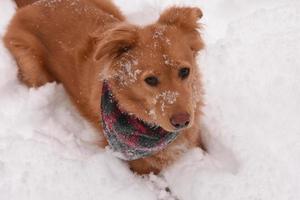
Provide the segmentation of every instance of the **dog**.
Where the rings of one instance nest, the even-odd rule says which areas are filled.
[[[85,118],[105,136],[105,140],[99,145],[103,147],[110,146],[114,150],[122,154],[132,170],[140,174],[146,174],[152,172],[156,174],[179,158],[185,152],[189,149],[201,146],[200,122],[202,114],[203,100],[203,92],[201,80],[201,74],[197,66],[196,57],[205,46],[199,30],[202,26],[197,22],[202,16],[202,11],[195,7],[171,7],[164,11],[156,22],[150,25],[142,27],[128,23],[119,9],[109,0],[15,0],[19,8],[10,23],[3,39],[6,46],[17,62],[19,79],[29,87],[38,87],[54,81],[63,85],[70,98],[81,114]]]

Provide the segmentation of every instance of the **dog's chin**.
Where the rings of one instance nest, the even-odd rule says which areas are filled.
[[[141,111],[137,109],[132,106],[128,106],[128,101],[125,105],[118,101],[118,97],[117,99],[115,95],[113,98],[113,99],[117,104],[117,109],[118,109],[124,114],[128,115],[129,117],[134,119],[138,121],[148,127],[152,129],[161,129],[167,134],[170,132],[177,132],[185,130],[191,127],[192,125],[192,123],[190,123],[187,127],[179,128],[179,129],[172,126],[171,125],[169,121],[170,120],[165,119],[165,116],[161,116],[157,115],[155,120],[149,116],[145,118],[145,116],[140,116],[139,112]],[[136,112],[134,111],[135,109],[136,111]],[[163,122],[165,123],[160,123]]]
[[[170,124],[165,118],[160,116],[156,116],[156,120],[153,120],[153,118],[145,116],[141,116],[137,113],[140,111],[133,112],[135,111],[128,111],[132,109],[133,108],[128,109],[123,105],[119,102],[118,103],[118,107],[121,111],[123,113],[129,115],[134,118],[138,120],[149,127],[156,129],[158,128],[163,129],[166,133],[169,132],[177,132],[185,129],[189,127],[187,127],[179,129],[177,129],[170,125]],[[116,98],[114,99],[117,101],[118,101]],[[161,123],[161,122],[165,122],[166,123]]]
[[[149,127],[157,128],[161,128],[162,129],[166,132],[174,132],[178,131],[178,130],[167,124],[167,125],[164,123],[159,123],[164,121],[164,119],[157,116],[157,118],[158,119],[154,120],[150,117],[140,116],[134,112],[130,111],[127,111],[127,109],[121,105],[119,103],[118,105],[120,110],[122,110],[122,112],[127,114],[138,120],[144,124]]]
[[[152,129],[158,129],[158,128],[163,130],[167,133],[169,132],[173,132],[177,131],[177,130],[170,126],[168,126],[164,124],[160,124],[159,121],[165,121],[162,119],[163,120],[159,120],[160,119],[162,118],[158,117],[157,116],[158,120],[156,120],[154,120],[150,117],[140,116],[138,112],[140,112],[137,110],[136,112],[132,110],[132,106],[129,108],[127,108],[127,106],[118,101],[118,99],[114,96],[113,98],[116,103],[117,103],[117,107],[116,109],[120,110],[123,114],[128,116],[128,118],[131,118],[148,127]],[[136,110],[137,109],[133,109],[134,110]]]

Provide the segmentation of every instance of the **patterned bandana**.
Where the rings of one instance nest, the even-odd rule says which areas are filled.
[[[145,157],[153,154],[163,149],[176,138],[179,132],[168,132],[160,127],[154,127],[148,124],[132,115],[130,115],[119,108],[117,102],[113,96],[112,92],[107,82],[105,80],[103,84],[101,103],[101,109],[102,123],[104,131],[104,134],[112,150],[121,154],[121,158],[125,160],[133,160]]]

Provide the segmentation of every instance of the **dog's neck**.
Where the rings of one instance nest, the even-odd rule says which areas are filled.
[[[100,124],[98,123],[100,119],[99,120],[100,107],[99,102],[101,98],[101,93],[103,82],[101,75],[104,69],[104,65],[110,65],[106,62],[104,60],[100,61],[95,61],[93,57],[96,50],[96,46],[99,41],[99,38],[101,38],[101,32],[103,31],[103,27],[97,29],[88,36],[82,46],[78,47],[77,54],[79,55],[76,61],[77,70],[79,71],[80,76],[76,77],[76,84],[70,84],[73,88],[68,88],[67,91],[71,94],[73,102],[80,108],[82,114],[86,117],[98,128],[102,128]],[[106,27],[106,31],[113,27],[117,25],[117,22]],[[89,77],[87,82],[85,77]],[[98,35],[98,37],[95,36]]]

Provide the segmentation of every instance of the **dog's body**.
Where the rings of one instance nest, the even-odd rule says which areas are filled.
[[[37,87],[49,82],[56,81],[62,83],[80,113],[102,132],[102,126],[100,122],[101,109],[100,104],[103,80],[108,80],[121,107],[141,119],[158,125],[169,131],[174,131],[173,127],[169,120],[175,113],[189,113],[189,126],[182,129],[180,134],[175,141],[162,151],[148,157],[129,162],[132,169],[140,173],[147,173],[151,171],[158,173],[161,169],[174,161],[186,150],[200,145],[200,128],[198,124],[201,116],[202,97],[200,77],[195,60],[196,53],[203,48],[203,43],[197,31],[197,19],[201,17],[201,11],[196,8],[172,8],[163,13],[157,23],[143,28],[128,24],[119,10],[108,0],[44,0],[36,2],[32,0],[20,0],[16,3],[21,6],[33,3],[18,10],[12,21],[4,38],[5,44],[15,58],[19,68],[19,78],[27,85],[31,87]],[[144,79],[150,74],[158,76],[160,81],[159,86],[153,87],[145,85]],[[181,66],[188,66],[192,74],[186,79],[182,80],[176,77]],[[166,91],[175,95],[175,99],[170,101]],[[176,115],[180,123],[183,115]],[[132,65],[133,71],[127,67],[128,63]],[[108,142],[103,142],[102,147],[106,146]]]

